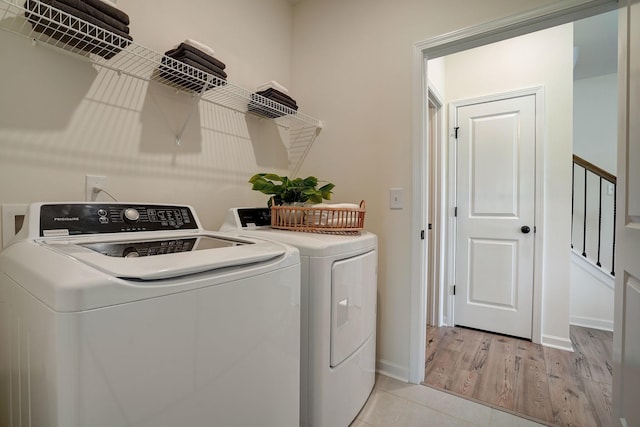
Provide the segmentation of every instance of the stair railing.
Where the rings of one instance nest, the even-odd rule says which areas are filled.
[[[602,269],[601,258],[601,248],[603,232],[602,228],[603,224],[603,185],[605,181],[609,183],[607,191],[609,195],[613,192],[612,211],[605,211],[605,215],[612,215],[612,226],[610,231],[611,245],[611,259],[610,274],[614,277],[615,245],[616,201],[616,176],[574,154],[573,156],[572,177],[572,216],[571,239],[571,247],[574,248],[574,222],[578,222],[582,219],[581,229],[582,233],[581,240],[582,250],[581,255],[588,259],[587,246],[591,239],[595,238],[597,242],[597,248],[595,260],[595,264]],[[589,212],[588,210],[595,201],[589,191],[589,176],[595,176],[598,180],[598,187],[597,234],[587,227]],[[577,206],[582,207],[582,212],[576,212],[576,203],[583,202]],[[583,176],[583,180],[576,180],[576,172]],[[580,188],[575,188],[581,184],[583,184],[582,194],[578,194]],[[578,199],[582,196],[582,200]]]

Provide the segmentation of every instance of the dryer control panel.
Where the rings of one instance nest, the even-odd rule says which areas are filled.
[[[40,237],[69,236],[109,233],[198,229],[198,223],[193,212],[188,206],[168,205],[149,205],[118,203],[67,203],[63,204],[43,204],[40,208]]]
[[[235,224],[242,228],[251,228],[271,225],[271,210],[268,208],[237,208],[237,214],[240,224]]]

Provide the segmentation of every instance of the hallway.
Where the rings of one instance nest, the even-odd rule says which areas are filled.
[[[574,349],[573,353],[546,347],[525,340],[458,327],[428,328],[427,337],[425,384],[469,399],[550,425],[589,427],[605,427],[610,425],[612,369],[612,333],[583,327],[571,326],[571,339]]]

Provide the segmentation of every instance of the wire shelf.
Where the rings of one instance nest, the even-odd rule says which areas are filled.
[[[315,139],[323,127],[323,122],[279,103],[228,82],[218,77],[140,45],[125,35],[116,34],[38,0],[0,0],[0,28],[31,39],[34,44],[41,43],[87,57],[92,63],[142,80],[156,82],[169,86],[178,91],[190,93],[205,101],[241,112],[270,119],[289,131],[289,169],[296,174]]]

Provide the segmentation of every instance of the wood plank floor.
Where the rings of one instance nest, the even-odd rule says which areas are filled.
[[[565,351],[549,348],[520,339],[459,327],[428,327],[424,384],[436,388],[518,414],[548,425],[575,427],[606,427],[611,425],[612,348],[613,333],[571,325],[570,333],[574,352]]]

